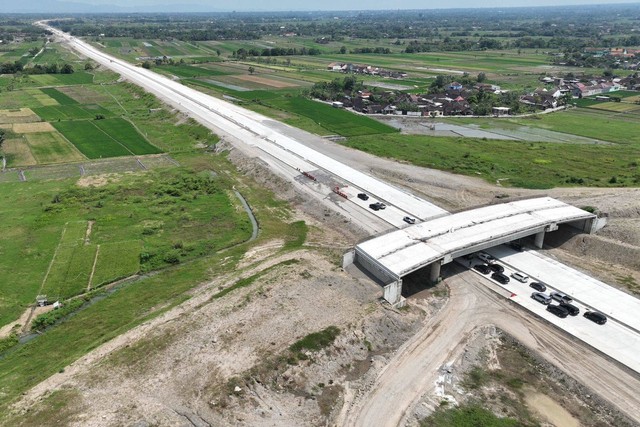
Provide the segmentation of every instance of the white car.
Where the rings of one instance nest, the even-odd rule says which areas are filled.
[[[523,283],[525,283],[528,281],[529,277],[526,275],[522,273],[518,272],[515,272],[511,274],[511,277]]]
[[[492,263],[496,261],[496,260],[494,257],[489,254],[483,252],[479,252],[477,255],[478,258],[487,263]]]

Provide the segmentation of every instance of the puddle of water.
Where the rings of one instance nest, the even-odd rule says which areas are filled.
[[[580,427],[580,423],[566,410],[548,396],[544,394],[530,390],[525,393],[525,400],[530,409],[539,414],[541,418],[553,424],[558,427]]]

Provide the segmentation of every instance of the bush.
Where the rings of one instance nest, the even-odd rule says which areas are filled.
[[[41,331],[54,324],[64,317],[79,309],[85,302],[83,299],[76,299],[71,301],[65,302],[63,306],[59,308],[40,315],[33,321],[31,328],[33,330]]]
[[[290,346],[290,350],[296,352],[300,352],[304,350],[318,351],[330,345],[340,333],[340,329],[334,326],[330,326],[319,332],[311,333]]]

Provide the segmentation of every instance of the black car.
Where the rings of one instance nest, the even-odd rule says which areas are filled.
[[[370,208],[375,211],[382,210],[386,208],[386,205],[380,202],[376,202],[369,205]]]
[[[416,220],[417,219],[407,216],[406,215],[403,219],[403,221],[409,224],[415,224]]]
[[[575,316],[579,314],[580,311],[579,308],[571,304],[567,303],[560,303],[559,306],[566,309],[569,313],[571,316]]]
[[[360,199],[365,201],[369,199],[369,197],[367,194],[363,193],[360,193],[356,196]]]
[[[495,272],[491,275],[491,278],[504,285],[508,284],[510,280],[507,276],[501,273]]]
[[[592,321],[600,325],[602,325],[606,323],[607,322],[607,318],[604,314],[594,311],[586,311],[583,315],[583,316]]]
[[[491,273],[491,270],[489,266],[484,264],[477,264],[472,267],[475,269],[475,270],[483,274],[487,274]]]
[[[569,315],[569,311],[559,305],[553,305],[551,304],[547,306],[546,310],[557,316],[561,318],[565,318]]]
[[[520,252],[521,252],[524,250],[524,246],[523,248],[522,244],[515,242],[510,242],[509,245],[510,246],[514,249]]]
[[[503,273],[504,271],[504,267],[498,264],[489,264],[488,267],[494,272],[499,273]]]
[[[534,289],[540,292],[545,292],[546,290],[546,286],[543,284],[539,282],[531,282],[529,286]]]

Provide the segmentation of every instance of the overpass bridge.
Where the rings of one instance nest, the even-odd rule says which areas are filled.
[[[354,261],[384,284],[384,298],[392,304],[398,306],[403,304],[402,289],[402,279],[409,274],[421,269],[429,268],[431,281],[438,281],[441,266],[450,262],[456,258],[488,248],[529,236],[535,236],[535,245],[541,249],[545,234],[557,230],[559,226],[565,224],[585,233],[594,233],[598,221],[596,215],[549,197],[543,197],[487,206],[439,217],[373,238],[357,245],[354,251],[345,256],[345,265]]]

